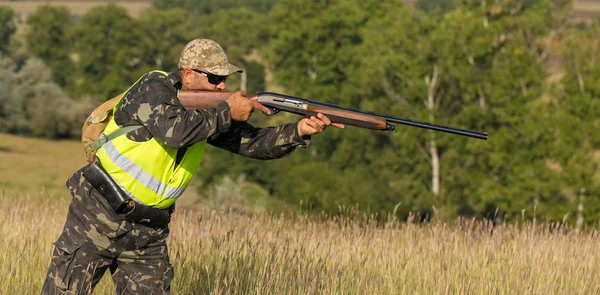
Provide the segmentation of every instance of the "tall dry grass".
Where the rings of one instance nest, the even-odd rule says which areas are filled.
[[[421,225],[410,222],[391,221],[380,225],[370,218],[354,221],[341,218],[316,218],[305,216],[285,217],[264,215],[246,216],[235,213],[183,208],[176,213],[168,242],[176,277],[173,283],[173,294],[490,294],[600,294],[600,262],[598,232],[594,230],[579,233],[562,224],[537,224],[505,225],[491,236],[491,224],[470,220],[460,220],[453,224],[436,223]],[[0,200],[0,274],[0,294],[39,294],[50,258],[53,243],[62,228],[68,204],[66,200],[45,195],[31,196],[1,195]],[[112,283],[107,275],[94,294],[112,294]]]

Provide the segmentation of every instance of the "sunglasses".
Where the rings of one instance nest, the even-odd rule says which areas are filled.
[[[193,71],[198,73],[207,77],[209,83],[214,84],[212,85],[217,85],[223,82],[226,82],[227,76],[222,76],[213,74],[199,70],[195,69],[192,69]]]

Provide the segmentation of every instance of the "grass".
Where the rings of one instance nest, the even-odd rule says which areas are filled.
[[[56,194],[68,194],[65,184],[66,179],[74,172],[86,164],[81,142],[72,140],[66,141],[52,141],[33,138],[27,138],[0,133],[0,189],[4,191],[22,194],[47,192],[51,195]]]
[[[411,221],[401,222],[391,219],[384,223],[378,223],[368,216],[355,220],[333,217],[293,214],[286,216],[269,215],[263,210],[252,210],[256,214],[246,215],[235,208],[214,210],[192,203],[178,207],[171,226],[169,249],[176,272],[171,294],[486,294],[599,294],[600,282],[596,278],[600,270],[600,249],[597,230],[575,231],[565,224],[523,223],[504,225],[491,236],[491,223],[461,219],[451,223],[417,224]],[[77,141],[55,142],[0,134],[1,191],[0,196],[0,267],[0,294],[38,294],[46,274],[53,244],[62,228],[70,199],[63,181],[84,163],[83,153]],[[108,274],[98,286],[94,294],[115,294]],[[212,194],[224,202],[230,200],[225,191],[216,191]],[[220,190],[235,183],[225,179]],[[252,188],[243,184],[242,188]]]
[[[391,221],[379,225],[368,217],[360,221],[331,218],[318,219],[301,215],[287,218],[262,214],[246,216],[231,212],[183,208],[177,213],[171,226],[172,232],[168,242],[175,273],[172,294],[470,294],[597,294],[600,290],[600,282],[595,278],[600,271],[600,255],[597,231],[578,233],[561,224],[540,224],[506,225],[492,236],[490,223],[461,219],[455,224],[434,223],[425,225]],[[29,196],[3,195],[0,199],[1,212],[0,217],[0,248],[5,249],[0,256],[0,294],[38,294],[50,259],[51,243],[58,237],[66,212],[67,202],[55,202],[50,195]],[[94,294],[112,294],[112,284],[106,276]]]

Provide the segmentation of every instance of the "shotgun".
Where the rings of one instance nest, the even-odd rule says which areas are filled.
[[[487,132],[482,133],[423,122],[405,119],[396,118],[391,116],[381,115],[360,110],[345,108],[336,105],[323,103],[301,98],[270,92],[263,92],[249,96],[253,103],[259,103],[271,110],[269,116],[283,111],[307,117],[316,116],[318,112],[326,116],[334,123],[339,123],[359,127],[375,130],[394,131],[396,127],[392,123],[400,124],[475,138],[485,140],[489,139]],[[184,107],[188,110],[205,109],[227,100],[232,93],[230,92],[221,92],[198,90],[179,90],[177,96]]]

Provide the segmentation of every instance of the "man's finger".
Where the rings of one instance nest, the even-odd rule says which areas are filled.
[[[318,113],[317,116],[322,122],[323,120],[323,123],[327,126],[332,124],[331,120],[326,116],[321,113]]]
[[[271,110],[258,102],[258,96],[255,95],[249,98],[252,102],[254,110],[255,109],[257,109],[264,113],[265,115],[269,115],[271,114]]]
[[[344,127],[345,129],[345,125],[340,123],[332,123],[331,125],[337,128],[343,129]]]
[[[314,121],[309,118],[304,118],[303,120],[305,121],[306,125],[307,125],[312,128],[315,129],[317,129],[316,124]]]
[[[314,121],[317,125],[320,130],[324,130],[327,126],[323,121],[317,118],[315,118]]]
[[[252,101],[253,108],[256,109],[260,110],[262,112],[266,115],[272,114],[271,113],[270,109],[261,104],[256,100],[255,99],[251,99]]]
[[[312,119],[317,125],[318,126],[320,127],[318,128],[325,129],[327,127],[326,123],[319,118],[313,116]]]

